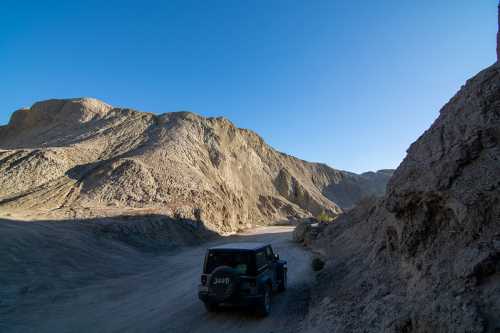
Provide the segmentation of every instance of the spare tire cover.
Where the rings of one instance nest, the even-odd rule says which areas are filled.
[[[218,302],[222,302],[227,300],[231,298],[236,292],[238,287],[239,281],[239,276],[238,272],[234,269],[228,266],[218,266],[212,273],[208,282],[209,292]]]

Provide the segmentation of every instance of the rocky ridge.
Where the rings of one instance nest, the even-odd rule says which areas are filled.
[[[225,118],[207,118],[188,112],[177,112],[158,115],[125,108],[116,108],[93,98],[51,100],[35,103],[31,108],[18,110],[12,116],[8,125],[0,127],[0,211],[3,216],[28,219],[41,218],[78,218],[127,214],[161,214],[178,219],[201,221],[212,230],[219,232],[231,232],[244,228],[315,215],[322,213],[337,214],[351,207],[363,197],[374,194],[381,195],[392,172],[387,170],[359,175],[334,169],[322,164],[307,162],[279,152],[269,146],[254,132],[236,127]]]
[[[500,77],[500,65],[497,63],[474,77],[445,105],[436,121],[408,150],[407,156],[391,178],[384,198],[367,200],[323,229],[312,245],[316,252],[329,261],[318,277],[318,283],[313,293],[313,302],[307,323],[307,332],[497,332],[500,328]]]

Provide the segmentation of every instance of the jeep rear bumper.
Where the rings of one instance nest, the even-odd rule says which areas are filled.
[[[219,303],[215,296],[209,292],[207,287],[200,286],[198,294],[199,299],[204,302],[213,303],[217,303],[226,305],[239,306],[250,306],[257,305],[264,295],[261,294],[251,295],[243,292],[239,292],[228,300]]]

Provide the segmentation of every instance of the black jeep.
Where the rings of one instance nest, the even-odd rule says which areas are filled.
[[[271,245],[259,243],[233,243],[210,248],[207,252],[204,261],[203,271],[198,296],[204,303],[208,311],[216,311],[219,305],[248,306],[254,306],[261,317],[270,314],[271,302],[272,291],[284,291],[287,286],[287,268],[286,261],[280,260],[278,255],[274,254]]]

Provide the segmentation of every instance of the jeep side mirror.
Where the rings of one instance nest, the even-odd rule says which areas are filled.
[[[275,259],[278,260],[280,259],[279,254],[275,254]]]

